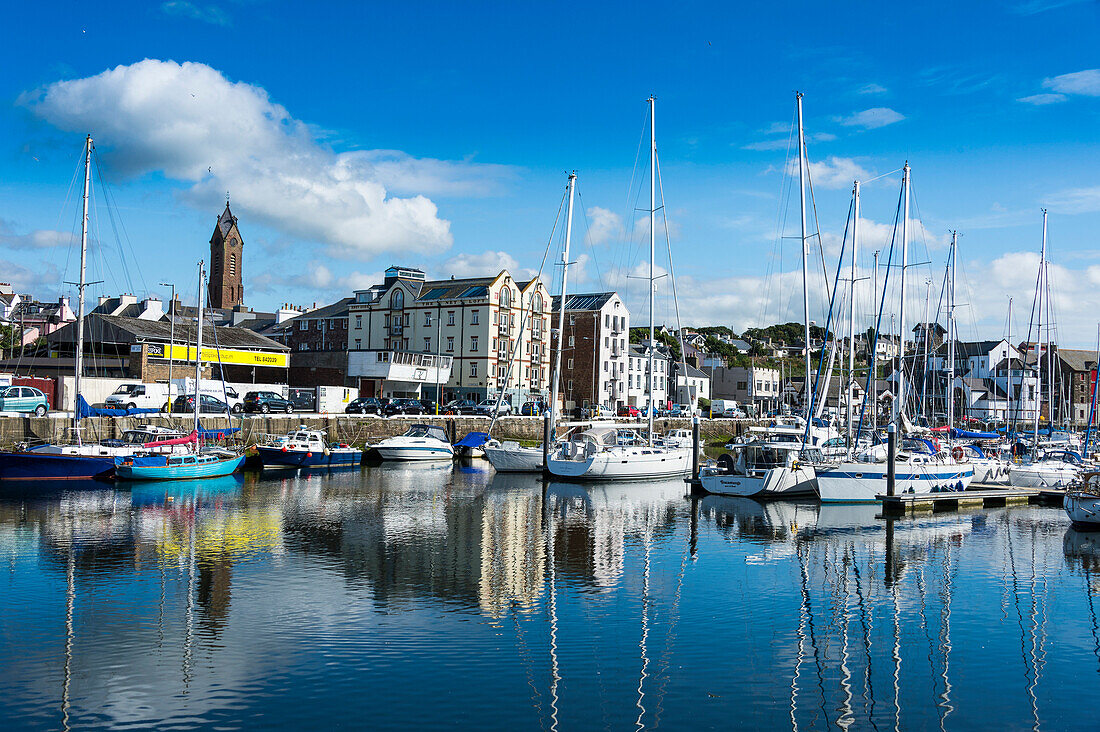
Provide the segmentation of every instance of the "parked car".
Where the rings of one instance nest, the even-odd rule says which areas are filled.
[[[624,405],[619,407],[617,415],[620,417],[638,417],[641,415],[641,411],[636,406],[630,405]]]
[[[381,415],[386,404],[386,400],[373,397],[361,397],[353,400],[345,407],[345,413],[350,414],[368,414]]]
[[[409,415],[423,415],[426,411],[422,404],[417,399],[407,398],[400,398],[392,401],[383,407],[383,414],[386,416]]]
[[[207,394],[199,394],[200,404],[199,413],[226,413],[229,407],[225,402]],[[173,400],[171,412],[175,413],[194,413],[195,409],[195,395],[182,395]],[[162,411],[168,411],[166,405]]]
[[[505,401],[501,402],[498,409],[496,399],[488,399],[478,403],[475,407],[475,414],[489,417],[493,416],[494,412],[499,416],[506,416],[512,414],[512,409],[511,404]]]
[[[425,410],[423,414],[434,415],[442,411],[434,400],[427,399],[418,400]]]
[[[289,400],[297,411],[306,412],[317,412],[317,396],[316,389],[310,388],[291,388],[287,391]]]
[[[278,412],[293,413],[295,408],[292,402],[271,391],[249,391],[244,398],[244,409],[248,412],[258,412],[263,413]]]
[[[467,399],[465,400],[458,400],[450,402],[445,408],[444,413],[450,415],[476,415],[478,404],[475,400]]]
[[[24,386],[10,386],[0,390],[0,411],[33,413],[39,417],[47,415],[49,407],[45,394],[37,388]]]
[[[692,413],[690,405],[678,404],[674,404],[668,411],[667,413],[669,417],[677,418],[690,417]]]
[[[522,405],[520,413],[523,416],[540,416],[547,410],[547,406],[543,402],[535,401],[527,402]]]

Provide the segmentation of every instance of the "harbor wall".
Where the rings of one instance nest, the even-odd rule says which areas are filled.
[[[471,431],[487,431],[490,419],[475,417],[444,417],[388,418],[339,415],[306,417],[265,415],[234,420],[234,426],[242,426],[240,437],[246,445],[257,442],[263,434],[284,434],[302,425],[309,429],[325,430],[330,440],[359,445],[402,434],[414,423],[440,425],[456,441]],[[8,447],[21,442],[36,444],[54,441],[68,441],[71,433],[71,420],[52,417],[0,417],[0,447]],[[156,416],[152,417],[94,417],[81,420],[82,440],[93,441],[120,437],[125,430],[145,424],[173,427],[184,432],[192,430],[193,418],[189,416],[172,417]],[[498,420],[494,429],[494,436],[503,439],[542,441],[543,419],[527,417],[505,417]],[[714,419],[701,421],[700,428],[704,441],[740,435],[755,423],[747,420]],[[690,419],[660,419],[653,423],[661,433],[673,429],[691,429]],[[210,416],[201,420],[207,428],[225,427],[225,417]],[[644,428],[645,422],[639,422],[637,427]]]

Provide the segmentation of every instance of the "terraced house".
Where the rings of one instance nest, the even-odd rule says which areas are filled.
[[[436,398],[440,400],[495,398],[502,389],[506,400],[517,408],[525,401],[547,398],[549,385],[551,298],[539,279],[517,281],[505,269],[491,277],[428,281],[419,269],[390,266],[382,283],[356,292],[348,308],[348,376],[358,381],[361,396]]]

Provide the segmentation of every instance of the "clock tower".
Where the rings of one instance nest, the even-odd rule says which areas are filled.
[[[209,290],[209,303],[211,307],[227,309],[243,304],[243,242],[238,229],[236,217],[231,214],[228,198],[225,209],[219,217],[210,241]]]

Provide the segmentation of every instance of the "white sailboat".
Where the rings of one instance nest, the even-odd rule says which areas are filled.
[[[692,449],[673,445],[657,445],[654,441],[654,417],[655,339],[654,316],[656,177],[657,156],[655,130],[655,98],[650,96],[650,191],[649,228],[650,248],[649,297],[649,354],[648,387],[649,404],[648,415],[648,431],[645,444],[622,444],[615,428],[606,426],[594,427],[567,441],[562,441],[547,457],[547,470],[555,476],[577,479],[604,480],[626,480],[671,477],[689,474],[692,462]],[[564,296],[560,313],[564,316]]]

